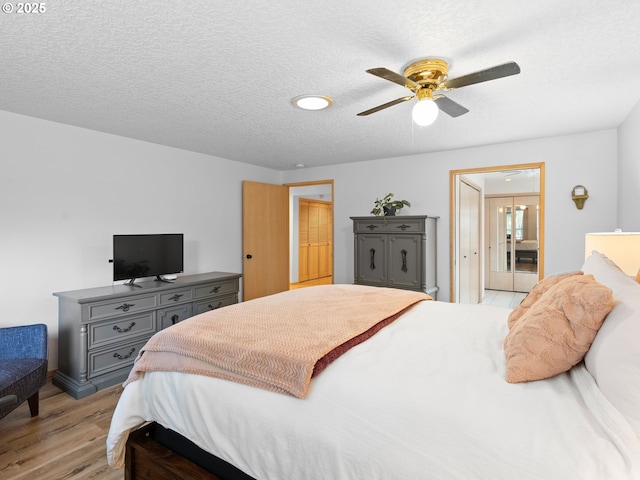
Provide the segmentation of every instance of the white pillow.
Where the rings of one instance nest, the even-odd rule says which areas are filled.
[[[585,274],[592,273],[597,281],[609,287],[613,292],[616,304],[603,323],[585,357],[585,365],[596,381],[602,393],[625,417],[640,438],[640,285],[624,273],[604,255],[594,252],[585,262],[583,269]]]
[[[604,255],[594,250],[591,255],[586,260],[581,270],[586,274],[592,274],[595,278],[597,282],[606,286],[612,290],[614,295],[614,299],[628,287],[637,287],[638,283],[631,277],[625,274],[614,262]]]
[[[616,304],[603,323],[585,357],[585,363],[588,370],[596,381],[601,391],[605,396],[626,418],[636,433],[640,438],[640,286],[636,286],[634,293],[631,288],[617,299]]]

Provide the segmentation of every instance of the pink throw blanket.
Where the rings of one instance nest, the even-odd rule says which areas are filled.
[[[176,371],[217,377],[303,398],[307,396],[316,364],[326,356],[330,362],[348,349],[365,340],[417,302],[431,299],[427,293],[358,285],[325,285],[288,291],[211,311],[188,319],[155,334],[140,352],[125,385],[142,377],[145,371]]]

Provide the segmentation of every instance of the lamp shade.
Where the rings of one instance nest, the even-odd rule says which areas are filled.
[[[593,233],[587,233],[585,236],[585,258],[592,254],[593,250],[597,251],[606,256],[622,269],[628,275],[635,276],[640,267],[640,232],[617,232]]]
[[[420,126],[427,126],[431,124],[435,121],[438,116],[439,109],[435,102],[429,98],[422,100],[418,101],[414,106],[412,110],[412,118],[415,123]]]

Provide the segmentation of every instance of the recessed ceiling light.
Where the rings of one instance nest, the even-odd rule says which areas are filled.
[[[504,180],[505,182],[509,182],[513,179],[509,178],[505,178]]]
[[[330,97],[322,95],[302,95],[295,97],[292,101],[293,105],[299,108],[306,110],[319,110],[324,109],[329,107],[333,104],[333,100]]]

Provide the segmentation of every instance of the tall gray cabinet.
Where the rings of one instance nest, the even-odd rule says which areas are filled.
[[[436,299],[438,290],[436,272],[436,245],[437,217],[422,215],[413,216],[383,216],[349,217],[353,220],[354,242],[354,283],[366,285],[391,287],[425,292]]]

